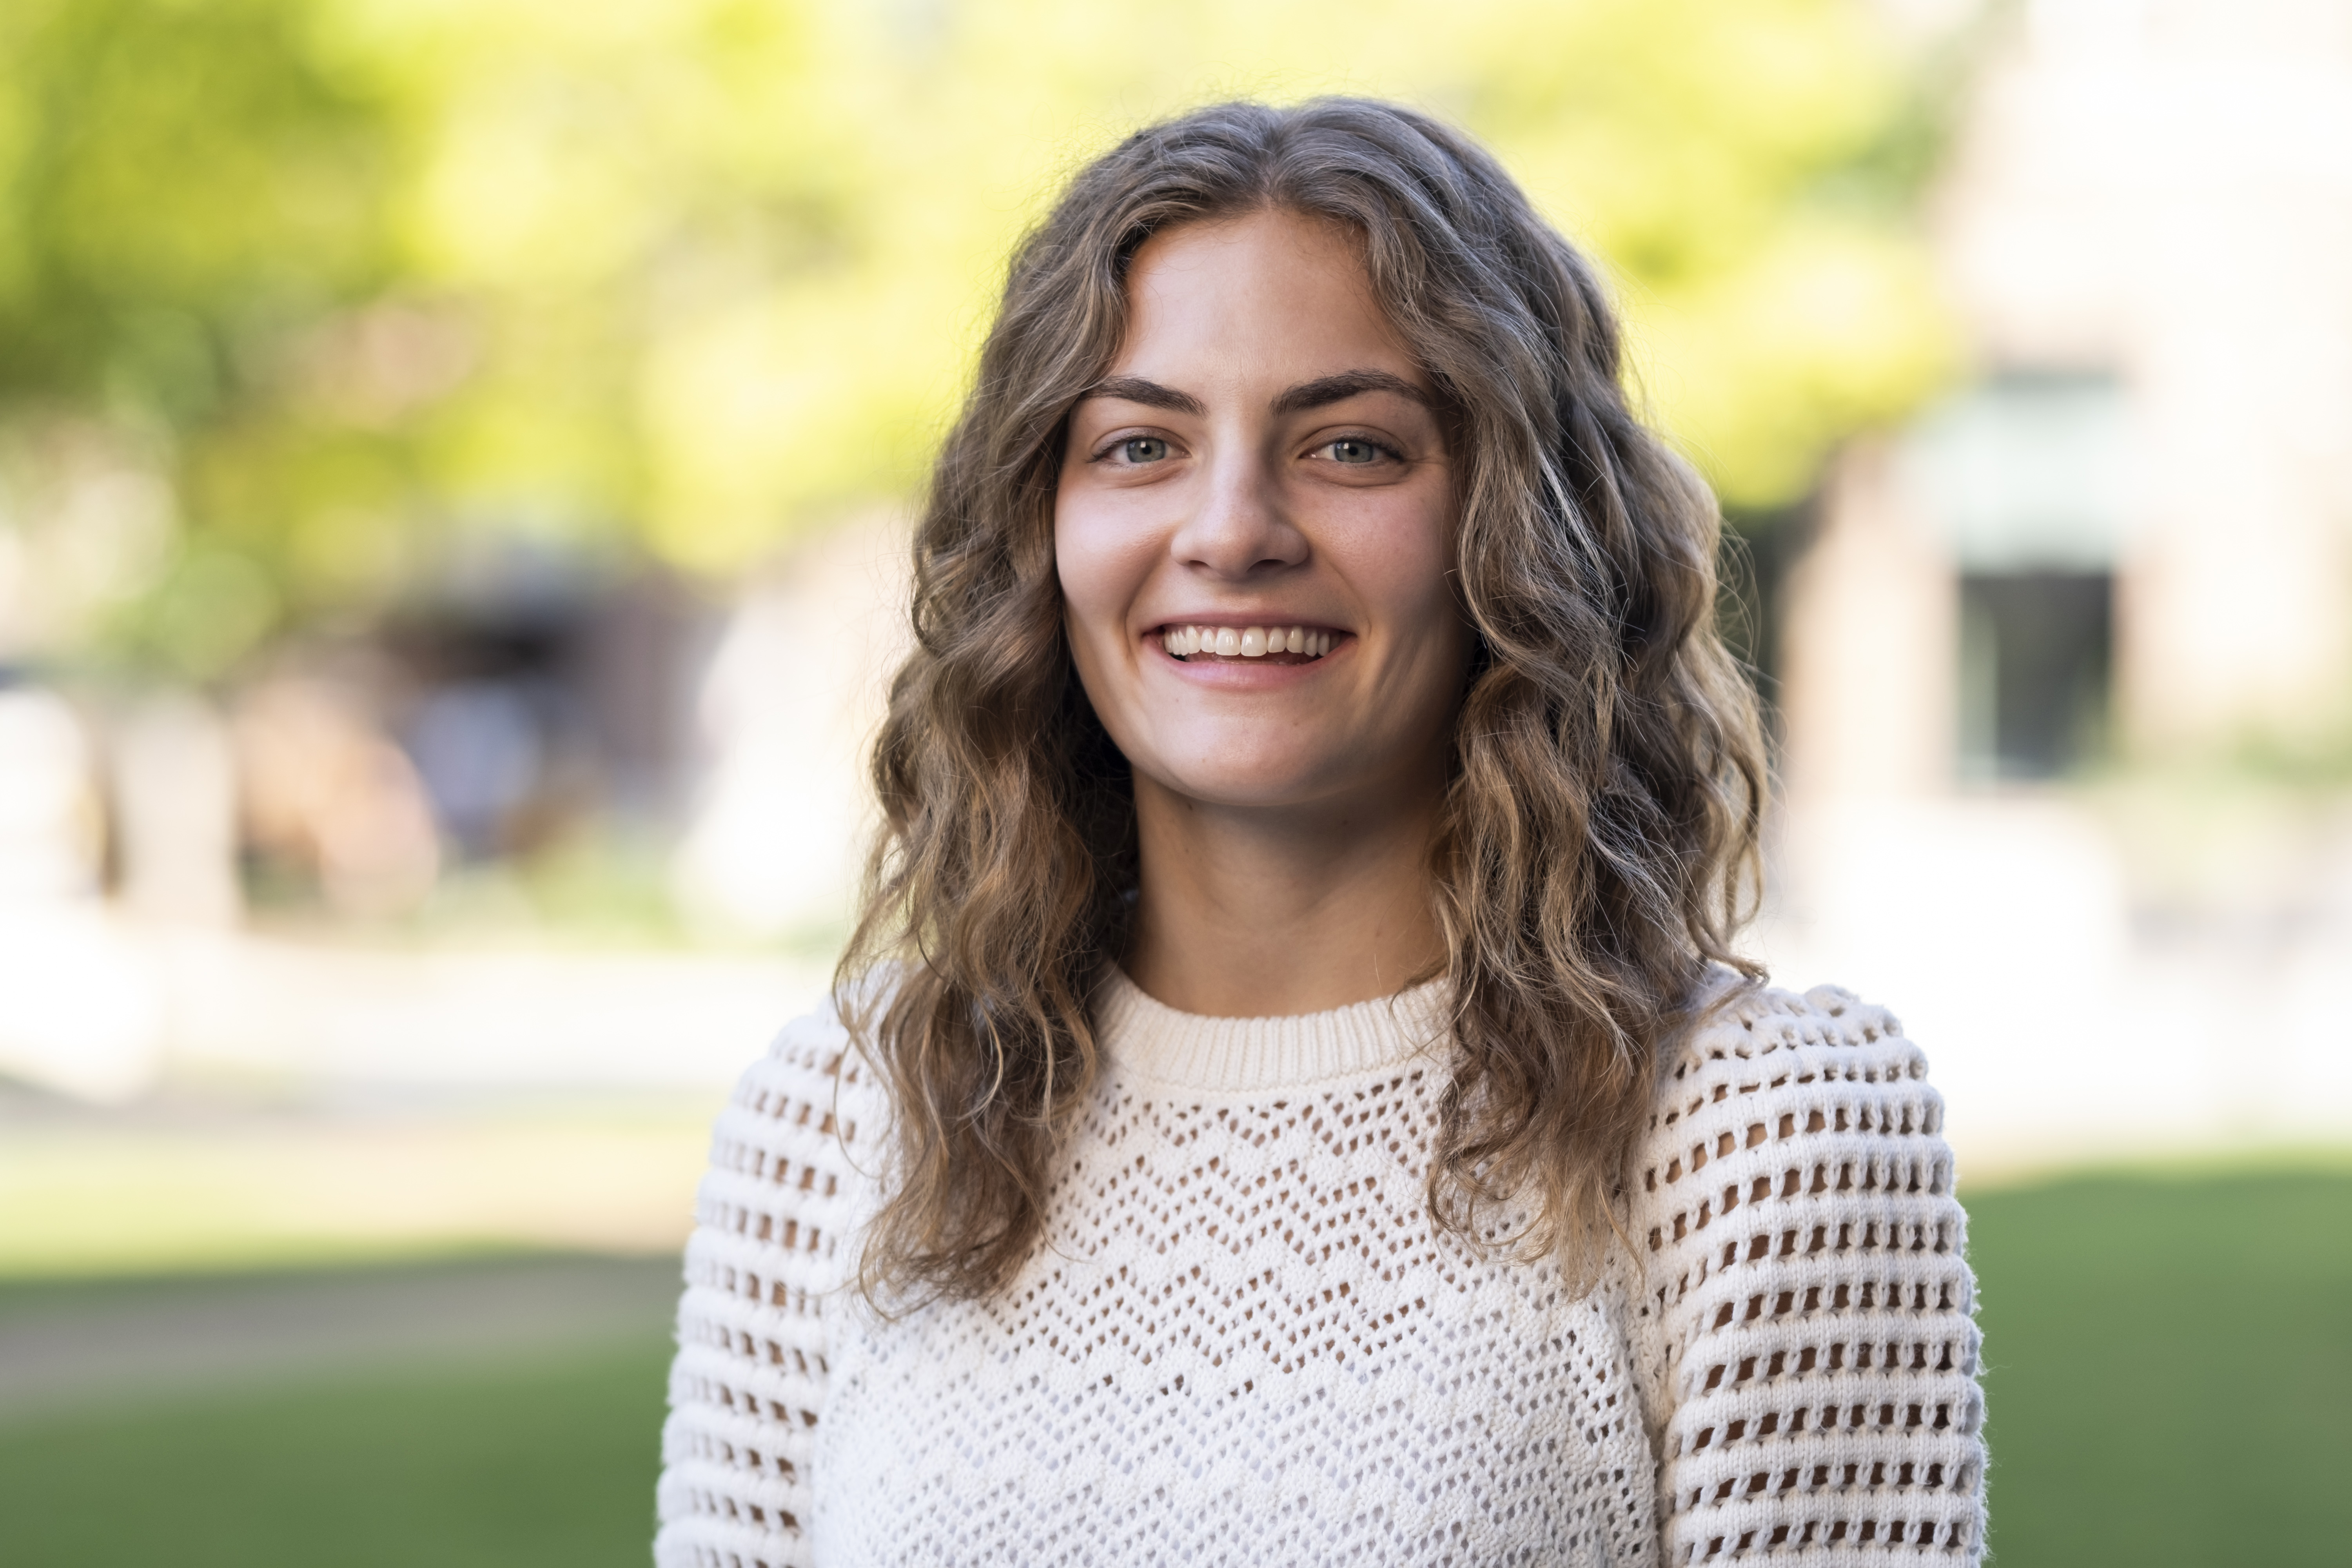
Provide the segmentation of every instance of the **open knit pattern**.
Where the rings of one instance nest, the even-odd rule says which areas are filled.
[[[719,1123],[688,1262],[659,1500],[664,1568],[856,1564],[1683,1564],[1768,1556],[1819,1565],[1917,1557],[1973,1563],[1981,1554],[1983,1461],[1972,1293],[1938,1099],[1893,1019],[1841,991],[1744,993],[1722,1006],[1665,1064],[1649,1134],[1627,1174],[1626,1237],[1591,1289],[1569,1289],[1555,1265],[1470,1246],[1432,1226],[1423,1186],[1445,1072],[1443,983],[1323,1015],[1241,1021],[1176,1014],[1113,973],[1096,1001],[1107,1067],[1061,1159],[1043,1246],[1004,1293],[881,1319],[844,1288],[875,1190],[886,1106],[830,1014],[794,1023],[744,1079]]]

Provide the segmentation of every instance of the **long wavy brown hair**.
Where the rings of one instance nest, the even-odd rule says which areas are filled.
[[[1610,1232],[1622,1166],[1647,1121],[1660,1052],[1696,1008],[1710,963],[1758,975],[1728,945],[1752,900],[1765,772],[1753,692],[1715,628],[1719,511],[1705,484],[1628,408],[1620,331],[1594,268],[1541,219],[1498,163],[1464,135],[1422,114],[1374,101],[1327,98],[1287,109],[1223,103],[1140,131],[1085,169],[1016,252],[971,395],[940,454],[914,546],[913,651],[897,673],[872,768],[884,817],[856,933],[837,978],[853,1033],[891,1093],[890,1162],[859,1275],[869,1299],[985,1295],[1005,1285],[1037,1244],[1055,1149],[1100,1065],[1088,998],[1127,942],[1138,860],[1131,777],[1073,672],[1055,564],[1053,509],[1068,414],[1113,362],[1127,318],[1126,271],[1141,244],[1177,225],[1276,208],[1339,223],[1357,236],[1375,295],[1444,400],[1459,485],[1458,596],[1479,641],[1451,743],[1450,781],[1429,879],[1452,994],[1452,1069],[1428,1183],[1433,1215],[1455,1234],[1584,1256]]]

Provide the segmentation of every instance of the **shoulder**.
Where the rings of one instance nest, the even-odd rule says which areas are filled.
[[[764,1053],[743,1071],[714,1126],[711,1164],[714,1175],[727,1172],[761,1185],[817,1198],[834,1197],[871,1170],[879,1146],[885,1104],[872,1066],[857,1047],[845,1019],[844,998],[828,997],[823,1005],[783,1026]]]
[[[766,1050],[743,1071],[730,1100],[734,1107],[762,1111],[780,1097],[800,1100],[820,1091],[832,1098],[862,1066],[837,1002],[829,997],[820,1006],[786,1023],[772,1039]]]
[[[1927,1059],[1890,1011],[1834,985],[1818,985],[1801,994],[1727,981],[1718,986],[1696,1020],[1664,1053],[1659,1064],[1655,1107],[1659,1119],[1679,1121],[1712,1106],[1759,1110],[1792,1102],[1819,1103],[1824,1086],[1845,1085],[1915,1089],[1923,1110],[1932,1100],[1940,1122],[1940,1102],[1927,1084]]]
[[[858,1020],[877,1016],[897,985],[896,967],[837,987],[810,1011],[788,1022],[772,1040],[766,1051],[743,1072],[731,1100],[734,1104],[754,1109],[781,1097],[802,1102],[819,1092],[844,1115],[855,1113],[866,1121],[882,1102],[879,1075],[855,1034]],[[871,1142],[874,1129],[864,1135]]]
[[[1709,1163],[1769,1145],[1783,1151],[1861,1139],[1878,1151],[1906,1143],[1935,1171],[1920,1173],[1936,1189],[1949,1190],[1949,1154],[1942,1141],[1943,1100],[1927,1080],[1927,1059],[1891,1013],[1836,986],[1822,985],[1802,993],[1726,982],[1660,1061],[1651,1115],[1628,1172],[1634,1196],[1658,1195]]]

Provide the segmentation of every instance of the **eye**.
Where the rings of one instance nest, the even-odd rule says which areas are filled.
[[[1124,461],[1132,464],[1150,464],[1163,460],[1169,456],[1169,444],[1164,438],[1154,437],[1134,437],[1118,442],[1112,450]]]
[[[1333,461],[1346,466],[1360,466],[1377,463],[1384,458],[1393,456],[1388,449],[1366,437],[1346,436],[1328,442],[1320,449]]]

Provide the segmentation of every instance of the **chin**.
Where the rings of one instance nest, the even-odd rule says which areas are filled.
[[[1308,805],[1345,792],[1326,768],[1300,766],[1295,755],[1256,763],[1227,755],[1213,765],[1150,769],[1150,777],[1168,792],[1202,804],[1229,808],[1276,810]]]
[[[1280,811],[1311,805],[1325,794],[1287,780],[1245,779],[1220,776],[1215,778],[1169,781],[1167,785],[1175,795],[1202,805],[1234,810]]]

